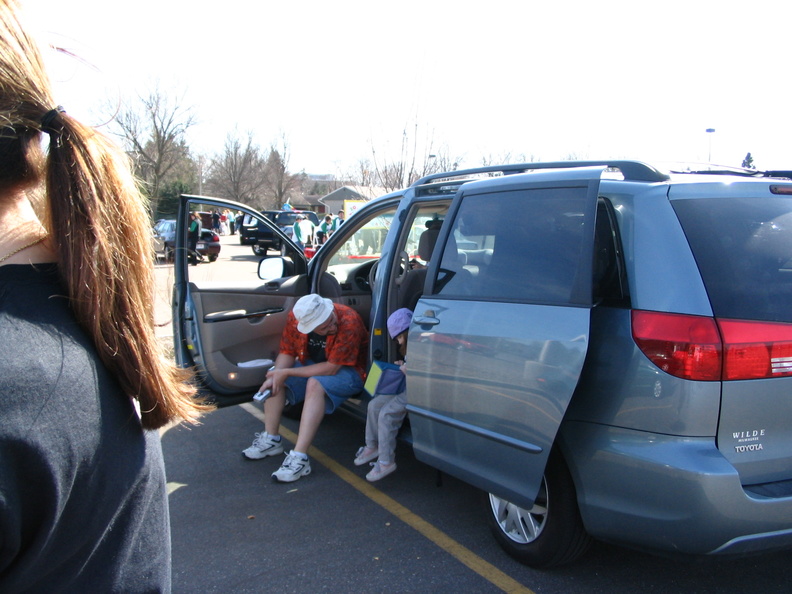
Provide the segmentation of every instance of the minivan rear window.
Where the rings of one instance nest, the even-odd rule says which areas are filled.
[[[792,198],[725,198],[676,200],[673,205],[690,245],[700,271],[716,317],[749,320],[792,322]]]

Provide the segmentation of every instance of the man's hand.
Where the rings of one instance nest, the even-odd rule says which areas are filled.
[[[263,383],[257,392],[261,393],[265,392],[268,389],[272,390],[272,387],[273,381],[268,377]]]
[[[264,384],[271,389],[273,394],[279,394],[283,389],[286,380],[289,376],[288,371],[290,369],[279,369],[271,369],[267,374],[267,379]]]

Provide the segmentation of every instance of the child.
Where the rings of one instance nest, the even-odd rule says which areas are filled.
[[[366,430],[365,428],[366,445],[357,451],[354,464],[360,466],[377,458],[377,462],[370,464],[374,467],[365,477],[370,482],[378,480],[397,470],[394,458],[397,433],[406,415],[406,392],[395,394],[379,394],[368,404]],[[387,325],[389,334],[398,344],[402,360],[394,362],[401,366],[401,370],[406,373],[405,363],[407,334],[413,313],[405,307],[396,311],[388,318]]]

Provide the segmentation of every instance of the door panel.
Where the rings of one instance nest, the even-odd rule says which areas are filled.
[[[419,459],[528,509],[537,493],[553,441],[580,376],[588,345],[591,299],[593,245],[597,195],[601,168],[557,174],[531,174],[461,186],[431,258],[428,292],[418,301],[409,335],[408,401],[415,453]]]
[[[230,393],[257,388],[264,380],[268,366],[247,367],[255,360],[276,359],[281,333],[285,325],[288,313],[299,296],[284,294],[268,294],[263,290],[248,292],[233,292],[226,289],[202,289],[192,282],[189,287],[190,307],[187,317],[189,331],[185,339],[195,364],[211,382],[212,389],[220,393]]]

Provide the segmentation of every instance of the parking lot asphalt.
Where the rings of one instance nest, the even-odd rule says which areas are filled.
[[[477,516],[479,492],[445,476],[440,487],[436,471],[416,461],[403,443],[397,455],[399,470],[374,486],[363,479],[369,467],[354,467],[352,460],[364,434],[362,424],[343,415],[328,416],[313,447],[311,475],[289,484],[273,483],[269,476],[283,461],[283,455],[250,462],[240,454],[262,427],[251,404],[226,408],[210,413],[199,427],[178,426],[162,435],[169,485],[173,543],[175,592],[262,592],[272,589],[289,592],[311,592],[448,591],[461,589],[479,592],[520,591],[520,584],[459,543],[463,540],[483,541],[492,554],[500,556],[480,515],[476,522],[459,523],[459,514]],[[296,422],[284,420],[284,437],[288,439],[297,426]],[[446,485],[452,485],[453,498],[444,497]],[[466,563],[479,564],[471,569]]]

